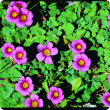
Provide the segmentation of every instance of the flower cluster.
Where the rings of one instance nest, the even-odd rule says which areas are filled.
[[[26,56],[27,54],[25,50],[23,50],[23,48],[19,46],[18,47],[17,46],[15,50],[15,48],[12,44],[8,43],[5,43],[1,48],[1,52],[5,54],[2,54],[5,56],[3,57],[7,57],[6,58],[10,56],[11,56],[18,65],[23,64],[27,62],[27,57]]]
[[[69,48],[71,48],[73,53],[77,54],[73,57],[73,59],[74,63],[73,61],[72,66],[75,70],[79,70],[79,68],[81,72],[85,72],[88,71],[89,68],[91,64],[91,59],[86,56],[88,55],[84,54],[82,53],[84,53],[86,48],[86,44],[84,43],[82,39],[77,39],[79,40],[72,41],[71,46],[68,44]]]
[[[30,91],[31,93],[34,89],[34,85],[32,83],[32,79],[30,77],[26,77],[26,78],[25,80],[24,76],[21,76],[18,81],[20,83],[15,83],[15,87],[17,91],[20,91],[20,94],[24,96],[26,96],[30,94]],[[38,98],[40,97],[39,96],[35,94],[31,94],[31,100],[30,98],[26,98],[24,101],[24,106],[28,106],[26,107],[31,108],[43,107],[43,100]]]
[[[5,16],[5,19],[10,23],[11,22],[15,24],[16,24],[17,27],[22,28],[24,27],[24,25],[28,26],[32,25],[33,21],[32,19],[33,17],[33,13],[32,12],[27,10],[26,8],[28,7],[26,5],[28,4],[26,2],[20,1],[14,2],[16,1],[11,1],[10,4],[11,5],[7,8],[6,13],[9,14]]]

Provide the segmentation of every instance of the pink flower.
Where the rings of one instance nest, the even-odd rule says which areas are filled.
[[[103,98],[101,100],[102,103],[108,107],[110,107],[110,93],[108,92],[107,92],[103,94]]]
[[[83,52],[81,53],[85,52],[86,46],[86,45],[83,41],[82,39],[77,39],[79,40],[72,41],[71,45],[72,47],[72,52],[76,54],[79,53]]]
[[[35,94],[31,94],[31,98],[32,99],[28,98],[25,99],[23,104],[25,105],[23,106],[27,106],[29,108],[34,108],[41,107],[39,108],[43,107],[43,100],[38,98],[40,97],[39,96]]]
[[[17,47],[16,48],[13,52],[13,55],[12,56],[14,60],[18,65],[23,64],[27,62],[27,57],[26,56],[27,54],[25,50],[23,50],[23,48],[19,46]]]
[[[107,18],[110,20],[110,13]]]
[[[58,88],[54,86],[50,87],[50,90],[47,95],[47,98],[52,101],[53,104],[57,104],[64,99],[64,97],[63,92],[61,88]]]
[[[15,48],[12,44],[8,43],[5,43],[1,48],[1,52],[4,53],[4,57],[6,57],[6,58],[10,56],[12,56],[13,52],[13,51]]]
[[[27,10],[28,9],[22,8],[20,8],[20,14],[18,19],[20,19],[15,23],[17,27],[22,28],[24,27],[24,25],[28,26],[32,25],[33,21],[32,19],[33,17],[33,13],[32,12]]]
[[[73,58],[74,63],[73,61],[72,66],[75,70],[79,70],[79,68],[81,72],[85,72],[88,71],[89,68],[91,64],[91,59],[86,56],[88,55],[82,54],[76,54]]]
[[[26,5],[26,9],[27,8],[26,4],[27,6],[27,3],[23,1],[18,1],[14,2],[16,1],[11,1],[10,4],[10,6],[15,6],[19,8],[20,9],[21,8],[25,8]]]
[[[29,77],[28,76],[25,80],[24,76],[21,76],[18,81],[20,83],[15,83],[15,87],[17,91],[20,91],[20,94],[24,96],[29,95],[29,93],[33,91],[34,89],[34,85],[32,83],[32,79]]]
[[[52,59],[50,55],[54,55],[58,54],[58,49],[56,47],[52,48],[53,46],[54,45],[50,42],[46,42],[46,45],[45,46],[41,44],[40,43],[37,47],[37,49],[40,53],[39,52],[36,56],[37,60],[41,62],[41,61],[45,60],[45,63],[48,64],[53,64],[53,63]]]
[[[11,7],[8,7],[6,11],[6,13],[9,15],[5,15],[5,19],[10,23],[10,22],[15,23],[19,20],[19,12],[20,12],[18,8],[15,6]]]

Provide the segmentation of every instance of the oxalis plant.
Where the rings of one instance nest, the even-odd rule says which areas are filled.
[[[97,107],[110,107],[110,73],[109,75],[110,69],[110,51],[109,53],[110,45],[109,37],[110,33],[110,16],[109,12],[110,8],[110,3],[107,1],[93,1],[89,2],[85,1],[76,1],[76,3],[71,5],[66,5],[62,8],[57,8],[59,7],[58,2],[52,2],[49,4],[44,1],[40,1],[32,6],[34,7],[29,7],[32,1],[27,2],[23,1],[12,1],[8,2],[4,2],[0,3],[0,19],[1,17],[0,34],[1,45],[0,50],[0,108],[56,108],[79,107],[84,107],[88,103]],[[38,17],[39,20],[33,26],[36,15],[39,12],[43,17]],[[42,10],[37,10],[35,14],[32,10],[33,10],[37,7]],[[8,7],[4,10],[4,5]]]

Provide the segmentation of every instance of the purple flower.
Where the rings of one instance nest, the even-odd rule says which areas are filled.
[[[8,43],[5,43],[1,48],[1,52],[4,53],[4,57],[6,57],[6,58],[10,56],[12,56],[13,52],[13,51],[15,48],[12,44]]]
[[[27,10],[28,9],[20,8],[20,14],[18,19],[20,19],[15,23],[17,27],[22,28],[24,27],[24,25],[28,26],[32,25],[33,21],[32,19],[33,17],[33,13],[32,12]]]
[[[73,61],[72,66],[75,70],[79,70],[79,68],[81,72],[85,72],[88,71],[89,68],[91,64],[91,59],[86,56],[88,55],[82,54],[76,54],[73,58],[74,63]]]
[[[18,81],[20,83],[15,83],[15,87],[17,91],[20,91],[20,94],[24,96],[29,95],[29,93],[33,91],[34,89],[34,85],[32,83],[32,79],[29,77],[28,76],[25,80],[24,76],[21,76]]]
[[[110,13],[107,18],[110,20]]]
[[[41,62],[41,61],[45,60],[45,63],[48,64],[53,64],[53,63],[52,59],[50,55],[54,55],[58,54],[58,49],[56,47],[52,48],[53,46],[54,45],[50,42],[46,42],[46,45],[45,46],[41,44],[40,43],[37,47],[37,49],[40,53],[39,52],[36,56],[37,60]]]
[[[19,1],[15,2],[16,1],[11,1],[10,4],[10,6],[15,6],[19,8],[20,9],[21,8],[25,8],[26,5],[26,9],[27,8],[26,4],[27,6],[27,3],[23,1]]]
[[[72,47],[72,52],[76,54],[79,53],[83,52],[81,53],[85,52],[86,46],[86,45],[83,41],[82,39],[77,39],[79,40],[72,41],[71,45]]]
[[[32,99],[28,98],[25,99],[23,104],[25,105],[23,106],[27,106],[29,108],[34,108],[41,107],[39,108],[43,107],[44,103],[43,105],[43,100],[38,98],[40,97],[39,96],[35,94],[31,94],[31,98]]]
[[[6,13],[9,15],[5,15],[5,19],[10,23],[10,22],[15,23],[19,20],[19,13],[20,13],[19,9],[15,6],[11,7],[8,7],[6,11]]]
[[[54,86],[50,87],[49,91],[50,90],[47,95],[47,98],[52,101],[53,104],[57,104],[64,99],[64,97],[63,92],[61,88],[58,88]]]
[[[108,107],[110,107],[110,93],[108,92],[107,92],[103,94],[103,98],[101,100],[102,103]]]
[[[17,47],[16,48],[13,52],[13,56],[12,56],[14,60],[18,65],[23,64],[27,62],[27,57],[26,56],[27,54],[25,50],[23,50],[23,48],[19,46]]]

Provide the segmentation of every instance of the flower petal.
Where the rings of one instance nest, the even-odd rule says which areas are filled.
[[[81,55],[80,54],[76,54],[75,56],[74,54],[73,61],[79,61],[81,59]]]
[[[86,66],[90,67],[91,63],[91,59],[89,57],[88,61],[85,62],[85,66]]]
[[[58,104],[59,102],[58,98],[54,99],[56,98],[52,98],[52,100],[51,100],[53,104]]]
[[[89,57],[85,54],[79,54],[81,55],[81,59],[85,61],[83,62],[87,62],[88,58]]]
[[[35,94],[31,94],[31,100],[34,101],[39,99],[39,96]]]
[[[84,66],[80,68],[81,73],[82,72],[85,72],[89,70],[89,67]]]
[[[25,106],[30,107],[31,106],[31,102],[30,98],[26,98],[23,103],[24,105]]]
[[[110,20],[110,13],[107,18]]]
[[[30,77],[26,77],[26,83],[27,81],[29,85],[32,84],[32,79]]]
[[[10,15],[12,13],[13,9],[13,8],[9,6],[6,11],[6,13]]]
[[[77,62],[73,62],[72,65],[72,66],[75,70],[79,70],[80,68],[80,67]]]
[[[10,6],[14,5],[15,1],[11,1],[10,4]]]
[[[22,84],[16,83],[15,82],[15,87],[17,91],[23,91],[23,89],[21,85]]]
[[[27,20],[31,20],[33,18],[33,14],[30,10],[27,15]]]
[[[38,104],[39,102],[38,107],[43,107],[44,103],[43,105],[43,101],[44,100],[40,99],[38,100]]]
[[[44,52],[41,52],[36,55],[37,60],[41,62],[42,61],[46,58],[45,57],[43,53]]]
[[[3,45],[1,48],[1,52],[4,53],[5,53],[5,49]]]
[[[58,88],[56,86],[52,86],[51,88],[50,86],[50,92],[58,91],[57,90]]]
[[[27,15],[29,11],[28,10],[24,8],[20,8],[20,10],[22,13],[22,15]]]
[[[24,49],[20,46],[17,46],[16,49],[17,52],[22,52],[23,50]]]
[[[15,6],[13,6],[13,11],[16,11],[14,12],[19,13],[19,8]]]
[[[23,28],[24,26],[24,22],[20,21],[16,23],[16,26],[20,28]]]
[[[59,94],[60,97],[63,93],[62,89],[60,88],[57,89],[57,90]]]
[[[46,42],[46,47],[50,49],[54,46],[53,45],[51,42]]]
[[[47,97],[50,101],[52,98],[52,92],[48,92]]]
[[[54,55],[58,54],[58,49],[55,47],[51,49],[51,51],[50,55]]]
[[[5,18],[10,24],[12,20],[13,19],[9,16],[11,15],[5,15]]]
[[[45,61],[46,64],[53,64],[52,58],[50,56],[46,56]]]
[[[25,80],[25,78],[26,77],[22,76],[18,79],[18,82],[22,84]]]
[[[79,53],[77,49],[76,48],[72,48],[72,52],[76,54]]]
[[[29,92],[32,92],[34,89],[34,85],[32,84],[31,83],[27,89],[25,89]]]
[[[75,48],[75,46],[77,43],[75,39],[74,42],[73,40],[71,44],[72,48]]]
[[[26,9],[28,6],[26,2],[22,2],[22,8],[25,8],[25,6],[26,6]],[[27,6],[26,5],[27,5]]]
[[[28,26],[32,25],[33,21],[34,20],[27,20],[25,23],[26,26]]]
[[[107,77],[107,79],[110,79],[110,73]]]
[[[45,48],[45,46],[41,44],[40,43],[37,47],[37,50],[40,52],[44,50]]]
[[[9,53],[4,53],[3,56],[7,58],[9,57]]]
[[[57,98],[57,99],[59,102],[63,100],[64,99],[64,95],[62,95]]]
[[[27,56],[26,58],[22,58],[22,60],[20,62],[23,64],[27,62]]]
[[[24,96],[30,95],[29,94],[29,92],[25,90],[22,90],[21,92],[20,90],[20,94]]]
[[[87,47],[85,42],[82,42],[81,44],[83,49],[86,49]]]

